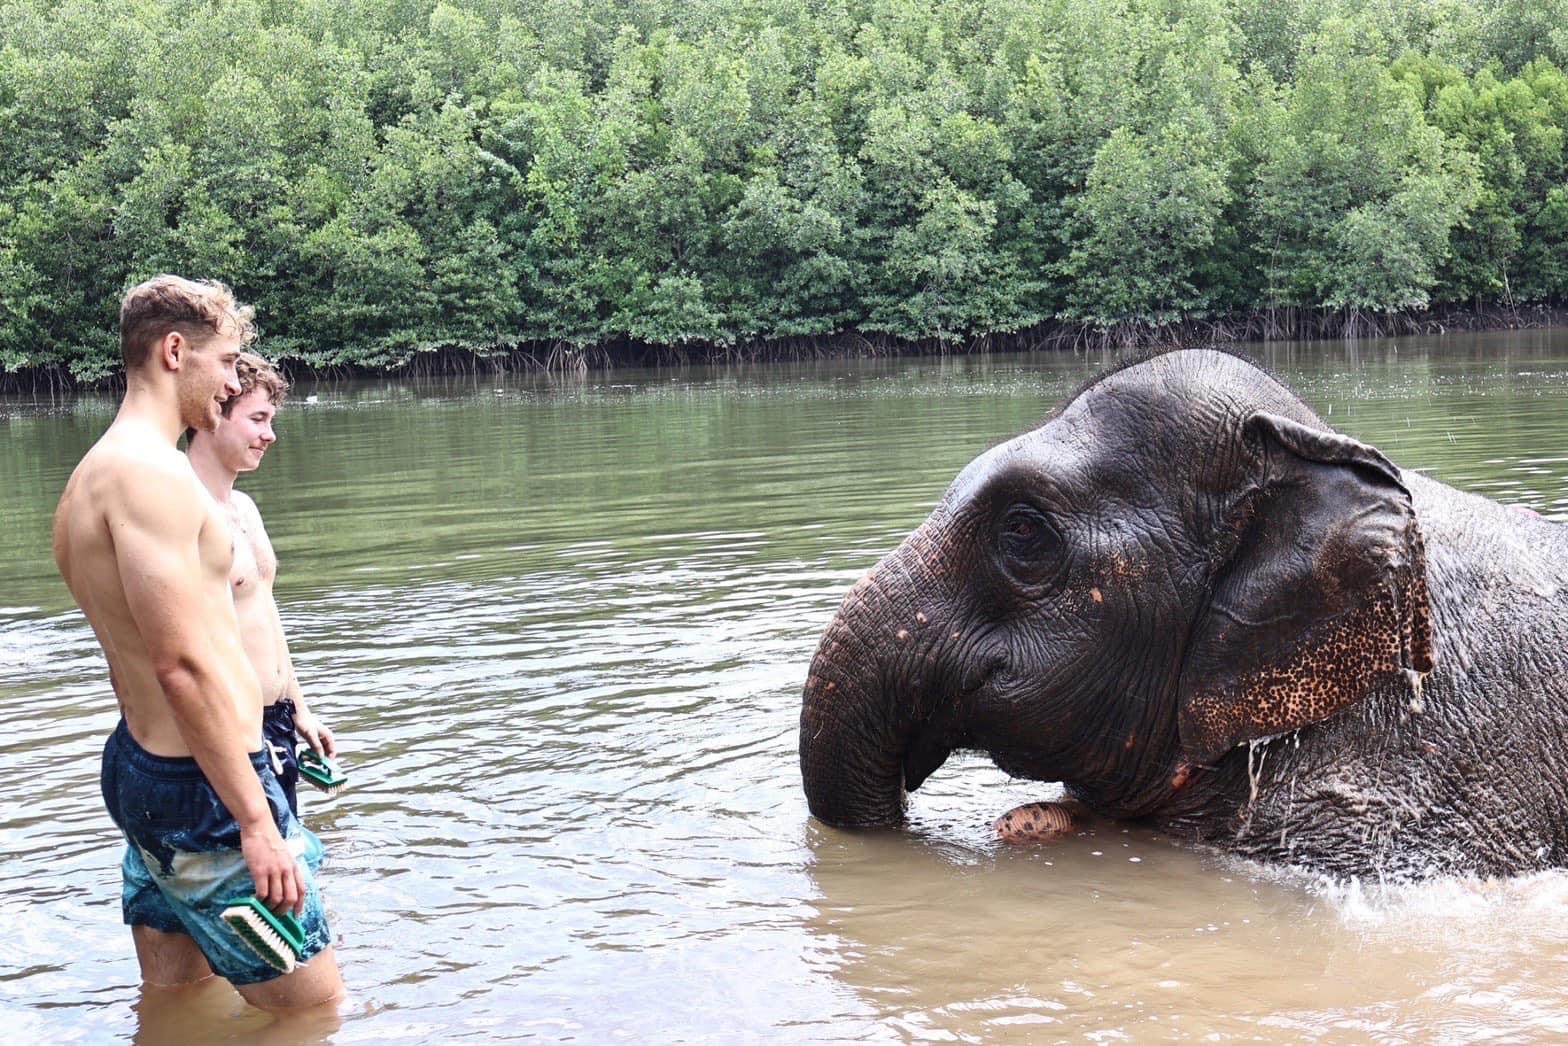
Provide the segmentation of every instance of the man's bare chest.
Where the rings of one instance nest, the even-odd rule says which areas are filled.
[[[275,577],[277,564],[275,555],[257,521],[248,518],[245,512],[231,510],[227,516],[234,543],[233,561],[230,571],[230,584],[237,601],[255,592],[269,590]]]

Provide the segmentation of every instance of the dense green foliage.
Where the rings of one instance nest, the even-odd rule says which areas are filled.
[[[56,367],[91,381],[116,366],[115,311],[123,288],[160,270],[223,278],[260,309],[268,352],[314,365],[394,366],[434,347],[735,344],[844,335],[949,341],[1055,322],[1148,327],[1248,310],[1332,309],[1373,315],[1445,304],[1556,302],[1568,295],[1567,0],[563,0],[9,0],[0,10],[0,368]]]

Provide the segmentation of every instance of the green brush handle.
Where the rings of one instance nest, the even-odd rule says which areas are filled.
[[[298,753],[299,774],[318,788],[327,789],[339,787],[346,783],[347,777],[333,760],[317,753],[312,749],[307,748]]]

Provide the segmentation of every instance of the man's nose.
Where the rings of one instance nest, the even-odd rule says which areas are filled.
[[[230,398],[236,397],[240,395],[242,390],[237,374],[233,371],[229,371],[225,378],[224,389]]]
[[[277,437],[272,427],[269,425],[262,428],[260,435],[261,440],[265,443],[269,444],[275,442]]]

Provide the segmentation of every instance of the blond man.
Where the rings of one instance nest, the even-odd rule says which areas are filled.
[[[206,489],[223,508],[235,538],[235,555],[229,578],[243,644],[263,690],[263,737],[274,756],[274,767],[291,809],[298,815],[296,734],[322,755],[336,756],[335,735],[308,708],[301,692],[273,592],[278,561],[254,501],[233,486],[240,473],[254,471],[276,438],[273,422],[286,397],[288,382],[266,359],[246,351],[235,363],[240,393],[223,404],[219,426],[212,431],[188,430],[186,454]]]
[[[179,985],[221,974],[255,1006],[278,1011],[330,1004],[342,997],[342,986],[309,856],[321,847],[291,813],[262,743],[262,690],[245,651],[229,583],[234,554],[231,526],[176,444],[184,428],[212,431],[219,423],[223,403],[240,391],[236,363],[253,334],[252,313],[222,285],[165,275],[131,288],[121,303],[120,332],[127,388],[116,418],[73,471],[60,500],[53,526],[54,555],[61,575],[102,646],[122,720],[104,746],[101,786],[109,813],[128,841],[122,866],[122,907],[147,985]],[[219,918],[227,900],[252,893],[276,910],[293,909],[306,929],[305,962],[285,976],[259,960]]]

